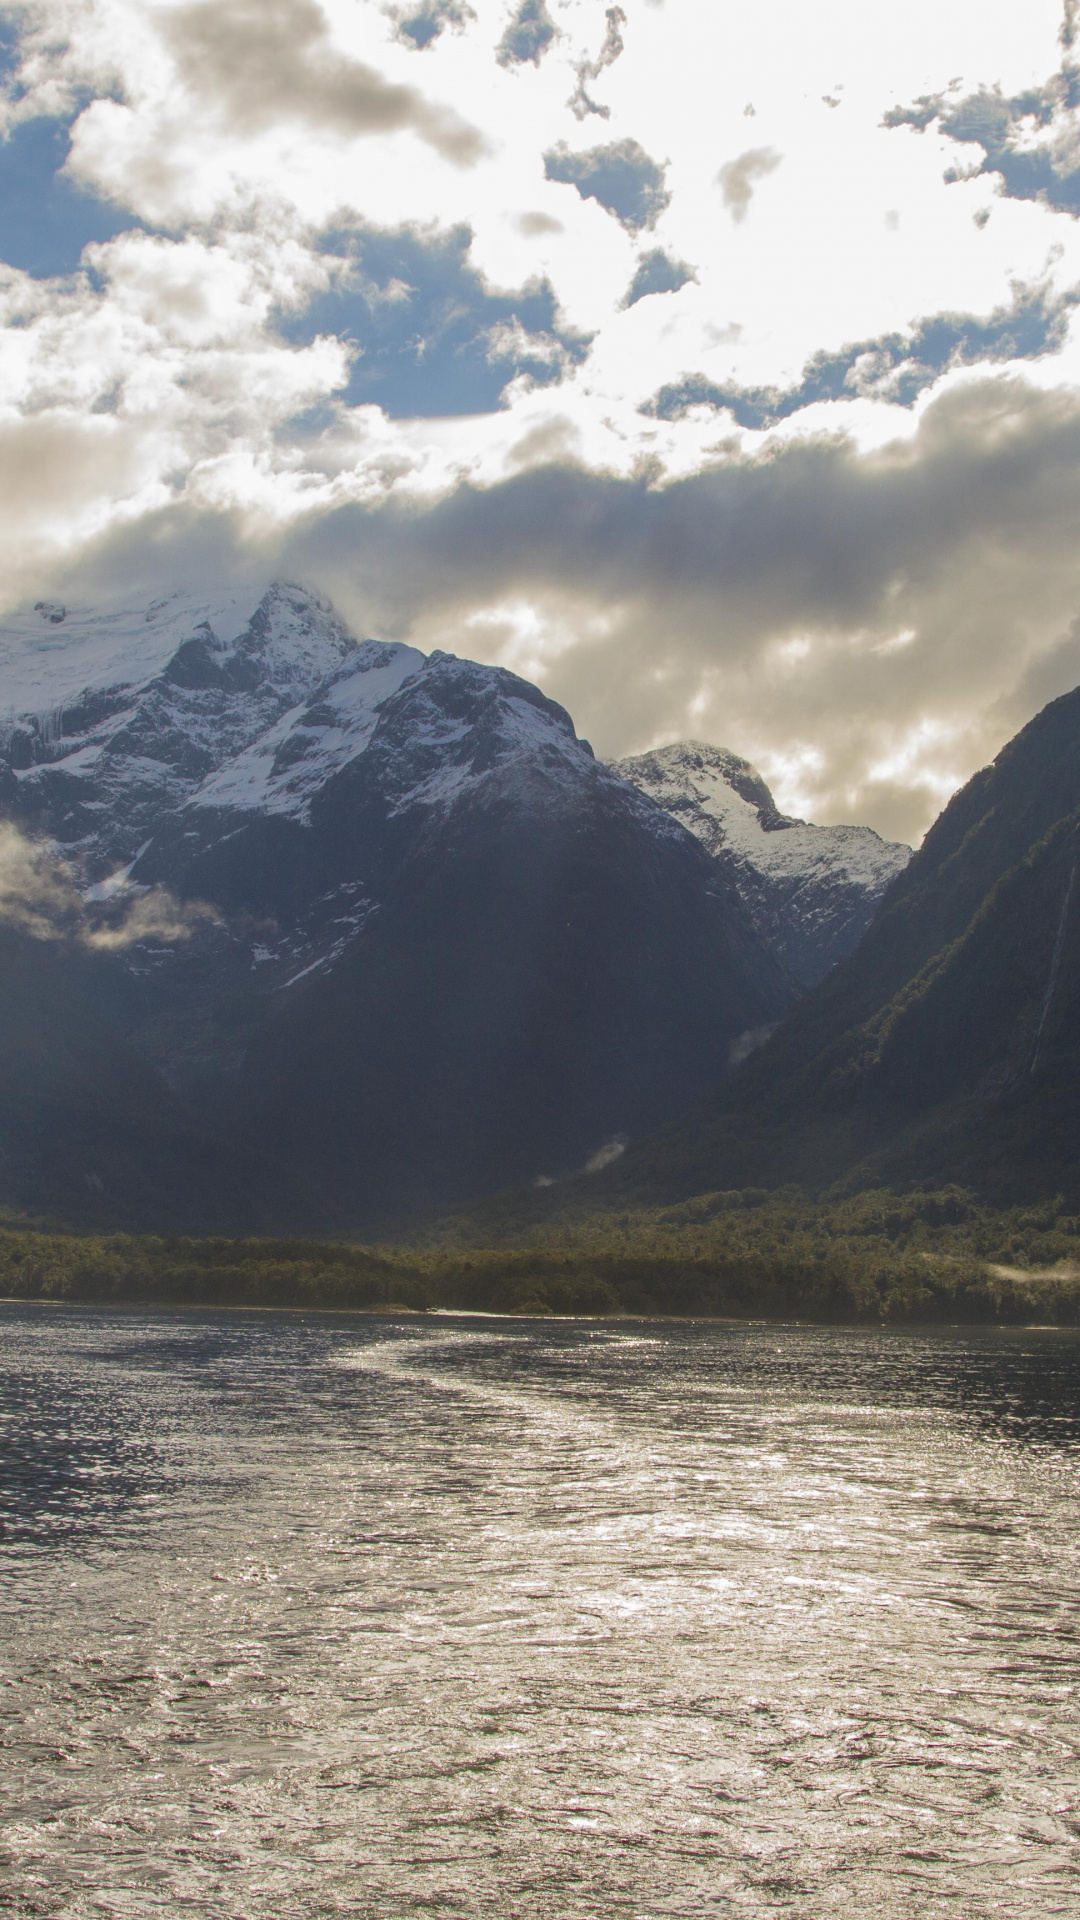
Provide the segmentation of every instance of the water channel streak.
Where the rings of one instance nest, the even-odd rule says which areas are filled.
[[[1078,1637],[1080,1337],[1054,1332],[914,1335],[755,1327],[74,1312],[0,1307],[4,1548],[0,1554],[0,1912],[42,1920],[171,1915],[231,1920],[437,1915],[443,1920],[595,1920],[780,1913],[966,1917],[1075,1915],[1080,1903],[1080,1735]]]

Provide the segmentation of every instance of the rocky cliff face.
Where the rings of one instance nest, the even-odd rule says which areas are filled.
[[[563,710],[516,676],[442,654],[352,639],[325,599],[279,582],[262,592],[172,596],[144,608],[35,609],[0,632],[7,718],[1,731],[7,816],[64,852],[95,933],[70,952],[79,985],[212,1130],[255,1146],[312,1198],[303,1225],[357,1227],[531,1178],[551,1179],[671,1115],[722,1077],[744,1034],[778,1019],[795,995],[787,972],[763,943],[732,880],[681,822],[592,756]]]
[[[781,815],[763,778],[750,763],[723,749],[688,741],[614,763],[614,771],[648,795],[699,838],[743,902],[760,937],[803,989],[812,985],[857,944],[888,887],[912,857],[909,846],[885,841],[867,826],[819,826]]]

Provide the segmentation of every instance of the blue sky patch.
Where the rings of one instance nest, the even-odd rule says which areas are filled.
[[[500,65],[508,66],[530,62],[538,66],[542,56],[556,36],[556,28],[548,12],[545,0],[521,0],[519,5],[501,40],[496,56]]]
[[[888,128],[910,127],[922,133],[936,121],[942,134],[960,145],[982,147],[983,159],[946,174],[946,182],[983,175],[997,176],[1002,197],[1041,202],[1054,209],[1080,218],[1080,168],[1070,165],[1062,149],[1056,147],[1054,122],[1059,114],[1073,110],[1080,104],[1080,69],[1069,66],[1041,87],[1009,97],[997,89],[983,88],[957,101],[945,93],[923,96],[909,107],[899,107],[886,114],[883,123]]]
[[[78,267],[83,248],[89,243],[104,241],[139,224],[131,214],[80,189],[59,172],[69,151],[69,120],[41,116],[19,124],[0,146],[0,256],[7,264],[41,278],[71,273]]]
[[[336,287],[316,298],[300,317],[284,317],[279,328],[289,340],[303,345],[322,333],[348,339],[360,347],[344,397],[349,405],[376,403],[391,417],[443,417],[496,411],[508,381],[524,372],[538,385],[554,384],[588,352],[589,338],[564,328],[551,286],[536,281],[516,292],[492,293],[468,260],[471,232],[463,225],[447,233],[340,231],[324,237],[325,250],[347,258]]]
[[[463,27],[469,19],[475,18],[471,8],[461,0],[422,0],[422,3],[406,9],[398,20],[398,37],[410,43],[418,50],[424,50],[437,39],[447,25]]]
[[[17,69],[19,62],[20,37],[14,21],[9,17],[0,19],[0,80],[4,80]]]
[[[652,159],[636,140],[628,138],[576,154],[563,143],[544,155],[546,176],[549,180],[573,185],[583,199],[592,199],[617,218],[629,232],[651,228],[672,199],[664,184],[666,168]]]
[[[665,385],[641,411],[669,421],[682,418],[696,405],[729,410],[739,426],[754,431],[768,428],[816,403],[870,396],[908,407],[949,368],[1039,358],[1056,351],[1065,341],[1071,311],[1080,303],[1080,289],[1052,298],[1044,288],[1018,290],[1012,306],[996,310],[988,319],[944,313],[920,322],[909,334],[892,333],[815,355],[804,368],[801,381],[789,388],[716,384],[701,374],[689,374],[678,382]]]
[[[674,260],[661,249],[655,249],[642,257],[623,303],[627,309],[650,295],[676,291],[696,278],[695,271],[684,262]]]

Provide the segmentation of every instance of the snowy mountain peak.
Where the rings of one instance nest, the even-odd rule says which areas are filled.
[[[27,822],[79,853],[96,879],[133,856],[166,813],[183,805],[200,786],[360,655],[356,642],[325,597],[293,582],[278,580],[256,588],[180,589],[148,601],[126,598],[93,608],[41,602],[0,624],[1,754],[18,783],[17,810]]]
[[[689,827],[714,855],[727,844],[753,846],[761,836],[807,823],[781,813],[764,778],[752,763],[731,751],[702,741],[679,742],[614,763],[619,774],[644,790]]]
[[[710,800],[722,810],[726,805],[725,794],[734,795],[755,812],[762,830],[766,832],[806,823],[780,813],[764,779],[753,763],[730,751],[697,740],[672,744],[624,764],[640,766],[648,765],[650,776],[669,785],[674,792],[696,792],[704,805]]]
[[[614,763],[614,771],[648,795],[698,837],[735,885],[760,935],[782,956],[801,986],[810,986],[859,940],[885,890],[912,856],[906,844],[888,842],[866,826],[819,826],[781,814],[764,779],[752,764],[727,750],[699,742],[686,741]]]
[[[309,692],[307,701],[291,706],[243,750],[231,757],[194,790],[187,801],[188,808],[239,809],[306,819],[312,798],[337,773],[366,749],[374,732],[383,703],[426,664],[422,652],[404,645],[368,641],[352,646],[346,660]]]
[[[0,622],[0,679],[3,709],[11,718],[32,716],[58,710],[78,694],[143,685],[162,672],[177,649],[201,628],[210,627],[221,643],[233,643],[243,634],[265,595],[265,589],[178,590],[163,597],[140,600],[127,596],[91,606],[45,602],[8,614]]]
[[[243,632],[227,645],[237,660],[259,669],[266,681],[282,696],[302,697],[350,659],[358,644],[325,597],[292,582],[274,581],[260,599]]]

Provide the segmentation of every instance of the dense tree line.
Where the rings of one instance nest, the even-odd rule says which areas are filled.
[[[64,1302],[337,1310],[466,1309],[516,1313],[729,1315],[739,1317],[793,1317],[831,1323],[987,1322],[1080,1324],[1080,1221],[1058,1202],[1003,1213],[986,1210],[960,1188],[900,1195],[882,1191],[822,1198],[750,1188],[704,1195],[676,1206],[605,1215],[553,1216],[540,1227],[515,1220],[515,1201],[492,1205],[481,1220],[451,1222],[410,1244],[372,1247],[343,1242],[76,1234],[52,1231],[10,1218],[0,1229],[0,1293],[9,1298]]]

